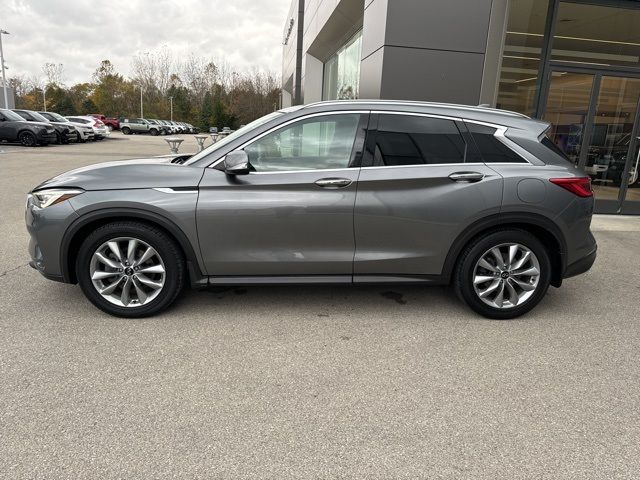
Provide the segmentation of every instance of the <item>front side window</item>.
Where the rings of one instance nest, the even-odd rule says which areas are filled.
[[[297,122],[270,133],[260,138],[245,148],[252,167],[258,172],[325,169],[348,168],[361,114],[338,114],[313,117]]]
[[[465,161],[466,145],[454,121],[450,120],[421,116],[380,114],[377,131],[375,137],[374,166],[404,166],[411,165],[461,163]]]

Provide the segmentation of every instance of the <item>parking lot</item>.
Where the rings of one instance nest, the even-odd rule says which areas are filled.
[[[219,288],[185,294],[167,313],[140,321],[112,318],[92,307],[78,287],[48,281],[29,267],[23,213],[25,194],[38,183],[64,170],[98,162],[170,153],[162,137],[125,136],[115,131],[110,139],[94,143],[34,148],[0,145],[0,372],[0,478],[353,478],[639,478],[640,463],[640,218],[596,218],[594,228],[600,251],[596,264],[588,274],[566,281],[561,289],[551,288],[545,300],[531,313],[516,321],[491,321],[479,317],[463,306],[447,288],[406,286],[345,287],[341,286]],[[186,134],[180,152],[196,151],[194,136]]]

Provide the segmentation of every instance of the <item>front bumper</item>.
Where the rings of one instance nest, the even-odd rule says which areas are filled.
[[[49,144],[58,142],[57,141],[57,136],[55,130],[48,132],[50,131],[40,132],[36,133],[36,136],[38,143],[45,143]]]
[[[30,196],[26,203],[25,218],[26,227],[30,237],[28,249],[31,259],[30,265],[46,277],[53,280],[63,281],[63,274],[61,252],[61,243],[65,232],[69,226],[78,216],[68,200],[43,209],[36,207]]]
[[[90,130],[78,130],[79,135],[82,140],[88,140],[93,139],[95,134],[94,133],[92,129]]]

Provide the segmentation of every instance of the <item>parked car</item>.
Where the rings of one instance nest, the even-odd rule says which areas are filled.
[[[161,120],[153,119],[147,119],[150,125],[154,125],[158,127],[159,128],[159,132],[161,135],[165,135],[169,133],[170,133],[170,129],[166,126],[159,121]]]
[[[49,121],[50,123],[58,125],[68,125],[72,126],[76,129],[77,135],[77,141],[83,143],[89,140],[94,139],[94,132],[92,127],[82,123],[72,122],[57,113],[53,112],[49,112],[39,111],[37,113]]]
[[[175,134],[179,132],[179,131],[178,127],[171,122],[167,120],[161,120],[161,121],[169,130],[171,134]]]
[[[162,133],[160,125],[150,123],[148,120],[140,118],[133,118],[129,119],[125,118],[120,125],[121,132],[126,135],[132,134],[147,133],[154,135],[159,135]]]
[[[27,122],[24,118],[10,110],[0,108],[0,142],[17,142],[25,146],[33,147],[39,145],[46,145],[50,143],[55,143],[57,138],[53,125],[43,122]]]
[[[35,187],[26,200],[26,222],[30,237],[31,265],[49,279],[79,284],[88,299],[105,312],[124,317],[140,317],[157,313],[172,304],[186,282],[197,288],[212,285],[311,283],[363,284],[408,282],[429,285],[452,284],[459,297],[478,313],[491,318],[513,318],[530,311],[544,296],[550,284],[558,288],[564,279],[588,271],[596,257],[596,242],[589,229],[594,203],[589,178],[566,159],[545,134],[550,125],[518,114],[487,108],[413,102],[367,101],[338,101],[299,106],[275,112],[253,122],[193,156],[117,162],[85,167],[55,177]]]
[[[27,121],[41,123],[49,123],[54,127],[56,135],[56,139],[55,143],[62,144],[66,144],[72,141],[76,141],[78,137],[77,131],[73,125],[69,125],[57,122],[53,123],[35,111],[20,109],[13,109],[12,111],[20,116]]]
[[[72,122],[80,123],[86,125],[90,126],[93,130],[94,134],[94,140],[102,140],[110,136],[111,132],[101,121],[93,117],[89,116],[70,116],[65,117]]]
[[[116,130],[120,129],[120,124],[119,119],[115,118],[109,118],[102,114],[89,114],[86,116],[90,116],[95,118],[101,121],[110,131],[115,129]]]

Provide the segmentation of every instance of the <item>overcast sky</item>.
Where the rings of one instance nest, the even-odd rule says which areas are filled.
[[[67,85],[88,81],[102,59],[109,59],[120,73],[129,75],[132,56],[137,53],[155,50],[166,44],[177,57],[193,52],[210,59],[223,59],[241,71],[255,66],[279,74],[281,69],[282,37],[290,0],[106,0],[0,0],[0,27],[11,34],[2,38],[8,77],[18,74],[37,75],[43,78],[42,65],[47,62],[64,64],[64,80]]]

